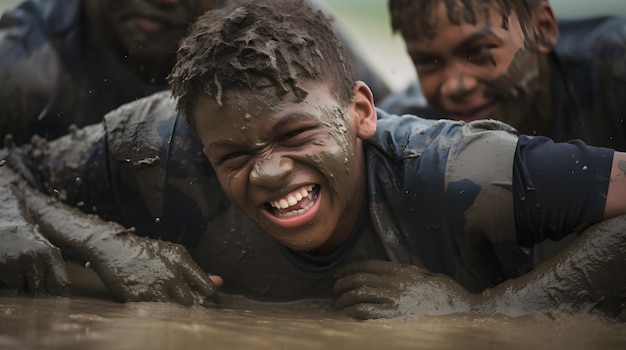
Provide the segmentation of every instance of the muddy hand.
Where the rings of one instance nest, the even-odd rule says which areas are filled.
[[[14,191],[14,184],[22,180],[8,167],[0,167],[0,289],[9,289],[23,291],[27,291],[32,294],[49,294],[66,296],[71,293],[70,282],[63,259],[58,248],[54,246],[40,234],[37,228],[28,221],[22,210],[22,205],[18,191]]]
[[[208,304],[207,298],[216,296],[217,287],[207,275],[194,262],[184,247],[168,242],[136,236],[133,231],[113,222],[107,222],[94,215],[89,215],[55,200],[27,186],[20,186],[25,204],[31,217],[36,221],[44,235],[54,244],[75,258],[88,262],[109,290],[119,299],[125,301],[152,301],[177,302],[185,305],[200,304]]]
[[[414,265],[402,264],[386,261],[370,260],[353,263],[338,271],[335,286],[335,304],[336,308],[357,319],[383,318],[391,318],[403,316],[414,316],[437,315],[468,312],[473,302],[473,298],[471,294],[449,277],[441,275],[433,275]]]
[[[90,240],[94,245],[94,253],[90,261],[94,269],[111,292],[120,299],[126,301],[152,301],[175,302],[185,305],[207,305],[212,304],[208,298],[215,297],[217,290],[217,286],[209,276],[197,266],[183,246],[168,242],[139,237],[129,232],[106,235]]]
[[[46,294],[65,296],[69,296],[71,292],[70,282],[63,259],[59,250],[47,241],[36,229],[27,223],[20,224],[10,223],[9,224],[4,216],[0,221],[0,289],[7,289],[21,291],[26,291],[33,295]],[[15,221],[11,217],[9,221]]]

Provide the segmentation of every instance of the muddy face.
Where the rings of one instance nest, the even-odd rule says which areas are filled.
[[[175,53],[179,42],[186,33],[189,26],[196,17],[217,6],[218,0],[92,0],[94,3],[90,16],[100,17],[106,24],[97,29],[104,32],[103,36],[111,36],[115,46],[123,47],[127,54],[146,57],[153,56],[153,60],[161,56],[169,56]]]
[[[268,93],[229,93],[228,98],[222,98],[222,108],[212,98],[200,98],[193,110],[193,120],[204,147],[205,154],[215,169],[222,188],[239,208],[273,237],[290,249],[307,251],[316,250],[320,254],[329,253],[345,240],[351,231],[359,211],[365,187],[365,173],[361,142],[358,136],[358,114],[353,114],[351,108],[342,107],[324,85],[304,84],[308,96],[301,102],[294,102],[293,93],[279,99],[273,94],[274,88],[266,89]]]
[[[424,94],[428,101],[443,117],[467,121],[485,118],[493,118],[501,120],[519,128],[528,112],[526,107],[537,102],[532,99],[539,95],[535,92],[544,82],[540,78],[546,79],[542,65],[543,55],[532,48],[532,44],[527,45],[525,32],[517,16],[513,13],[504,19],[494,4],[488,7],[475,3],[472,15],[476,21],[452,21],[445,3],[441,0],[431,13],[424,13],[423,16],[430,16],[433,24],[432,33],[423,33],[424,29],[417,24],[421,19],[416,22],[414,35],[405,35],[406,46],[416,68]],[[457,2],[454,11],[461,11],[461,2]]]

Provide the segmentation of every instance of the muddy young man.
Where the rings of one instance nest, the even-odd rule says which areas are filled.
[[[588,146],[579,141],[557,144],[544,137],[517,136],[511,127],[496,121],[462,122],[390,115],[375,108],[369,87],[355,80],[348,57],[325,16],[298,1],[245,1],[202,16],[180,48],[179,59],[170,78],[176,101],[166,91],[127,105],[109,114],[103,122],[55,141],[5,150],[6,167],[22,174],[32,184],[73,205],[122,225],[83,215],[58,202],[48,203],[22,183],[5,187],[20,197],[26,223],[39,225],[29,232],[47,247],[58,247],[65,257],[87,262],[119,300],[177,301],[186,304],[205,304],[220,291],[266,301],[289,301],[313,298],[332,298],[337,308],[357,318],[413,316],[460,312],[522,314],[559,308],[584,312],[599,311],[611,316],[620,313],[626,284],[621,273],[626,266],[626,243],[623,235],[626,185],[623,167],[626,155],[609,149]],[[19,268],[4,271],[3,280],[45,288],[57,275],[30,271],[29,258],[45,266],[46,260],[23,249],[19,255],[4,247],[4,260]],[[553,260],[532,270],[533,243],[580,233],[578,240]]]
[[[226,2],[217,0],[28,0],[4,14],[0,20],[0,103],[0,140],[10,133],[14,142],[20,144],[30,141],[31,136],[36,135],[50,139],[66,134],[70,125],[84,126],[101,121],[104,114],[123,104],[168,88],[166,78],[175,62],[178,43],[187,32],[189,26],[197,16]],[[359,76],[377,88],[377,98],[386,95],[389,89],[372,68],[364,63],[358,52],[351,47],[353,56],[359,60]]]
[[[547,0],[511,0],[497,1],[389,0],[392,29],[402,34],[407,51],[415,66],[423,96],[437,117],[469,121],[481,118],[492,118],[504,121],[525,134],[548,136],[558,141],[580,138],[588,144],[626,150],[626,100],[626,20],[609,16],[574,20],[556,20],[553,10]],[[418,111],[424,108],[418,87],[413,86],[413,90],[396,95],[381,103],[380,107],[400,113]]]

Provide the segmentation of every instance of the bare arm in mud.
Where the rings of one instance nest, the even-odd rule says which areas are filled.
[[[14,188],[32,220],[37,223],[42,233],[62,251],[67,250],[79,255],[83,259],[88,262],[114,296],[123,301],[152,301],[177,302],[186,305],[207,305],[211,303],[207,298],[213,297],[217,291],[216,285],[195,263],[184,248],[178,244],[136,236],[133,231],[113,222],[106,222],[95,216],[86,214],[52,199],[22,183]]]
[[[448,276],[432,274],[417,266],[383,261],[366,261],[354,264],[340,271],[335,287],[336,307],[350,315],[359,319],[452,314],[459,313],[491,314],[498,313],[514,316],[538,312],[545,312],[559,308],[572,311],[598,311],[611,316],[618,316],[626,302],[626,279],[622,273],[626,268],[626,153],[615,152],[604,214],[606,220],[589,228],[571,245],[553,259],[543,264],[520,278],[509,280],[480,294],[471,294]]]
[[[66,296],[71,293],[69,277],[60,250],[49,242],[41,233],[37,227],[25,219],[23,208],[14,190],[13,185],[21,180],[18,175],[6,166],[0,166],[0,290],[7,291],[26,291],[32,294],[49,294]]]
[[[365,261],[349,266],[340,272],[335,287],[336,307],[351,316],[359,319],[386,318],[467,313],[486,315],[498,313],[513,316],[552,311],[558,309],[576,312],[598,311],[609,316],[617,316],[626,302],[626,280],[622,272],[626,269],[626,241],[624,231],[626,224],[626,216],[621,216],[597,224],[588,229],[570,246],[553,259],[519,278],[509,280],[479,294],[471,294],[449,276],[431,274],[416,266],[385,261]]]

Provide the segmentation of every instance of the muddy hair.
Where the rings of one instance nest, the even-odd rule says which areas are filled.
[[[283,98],[291,91],[297,101],[302,101],[308,93],[301,86],[302,81],[330,82],[329,87],[337,96],[338,102],[348,105],[352,98],[355,79],[351,61],[344,46],[334,32],[331,20],[320,11],[313,9],[301,0],[239,0],[229,2],[225,8],[207,12],[196,21],[186,38],[182,42],[178,51],[178,60],[169,77],[174,97],[178,98],[177,109],[184,114],[189,122],[193,105],[198,97],[207,96],[214,97],[220,107],[227,92],[245,89],[253,93],[274,86],[277,97]]]
[[[433,13],[440,2],[444,3],[447,9],[448,21],[453,24],[459,25],[464,22],[472,24],[476,24],[478,11],[486,11],[495,5],[502,17],[501,27],[505,29],[509,28],[508,18],[512,11],[517,14],[524,32],[527,37],[532,11],[539,3],[549,0],[389,0],[388,5],[393,33],[400,31],[404,38],[414,40],[424,36],[432,39],[436,34],[435,29],[437,20]]]

